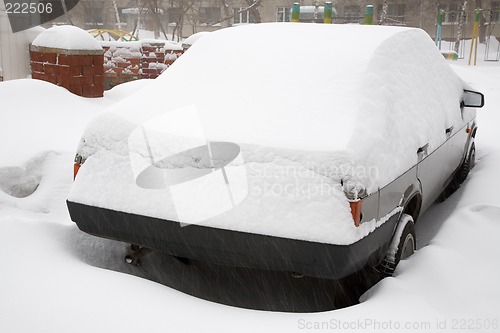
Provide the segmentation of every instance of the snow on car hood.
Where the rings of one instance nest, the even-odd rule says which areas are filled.
[[[459,104],[462,88],[460,81],[439,53],[426,33],[418,29],[369,26],[299,24],[260,24],[225,29],[209,34],[195,44],[162,75],[144,89],[114,106],[90,125],[82,139],[78,152],[87,160],[77,179],[69,200],[96,206],[184,222],[292,238],[341,244],[352,243],[369,233],[384,217],[355,229],[341,182],[367,189],[371,194],[417,163],[417,149],[428,143],[430,152],[444,142],[446,128],[460,124]]]

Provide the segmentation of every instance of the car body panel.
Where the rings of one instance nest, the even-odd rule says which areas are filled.
[[[376,262],[386,250],[399,216],[395,213],[382,225],[369,235],[356,243],[348,245],[338,245],[304,241],[228,230],[196,225],[182,226],[181,223],[94,207],[68,201],[67,203],[71,218],[82,231],[96,236],[114,239],[138,245],[180,257],[188,258],[214,264],[295,272],[321,278],[338,279],[346,276],[368,264]]]

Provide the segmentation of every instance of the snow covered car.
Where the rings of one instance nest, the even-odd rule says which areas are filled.
[[[335,279],[344,277],[369,264],[380,268],[390,275],[400,259],[409,256],[415,249],[414,222],[440,196],[445,197],[461,184],[474,162],[475,108],[483,106],[484,96],[467,88],[442,57],[427,34],[419,29],[373,26],[296,24],[278,23],[234,27],[207,34],[194,45],[159,78],[116,105],[90,123],[81,140],[75,160],[76,178],[67,203],[71,217],[81,230],[93,235],[132,243],[135,251],[127,258],[134,262],[150,250],[215,264],[294,272],[309,276]]]

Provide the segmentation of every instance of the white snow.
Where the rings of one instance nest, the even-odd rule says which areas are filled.
[[[148,80],[140,80],[121,85],[105,93],[105,98],[86,99],[70,93],[65,89],[44,81],[27,79],[0,82],[0,99],[2,103],[0,129],[0,180],[0,200],[15,205],[20,205],[15,197],[24,197],[32,193],[39,185],[40,181],[44,182],[43,171],[48,159],[52,159],[63,153],[73,156],[81,133],[91,119],[107,107],[130,95],[147,84]],[[20,204],[33,201],[33,197],[38,197],[39,190],[34,195],[22,200]],[[72,180],[68,173],[63,179]],[[31,98],[26,98],[26,94],[30,94]]]
[[[184,48],[188,48],[190,47],[197,41],[202,37],[210,33],[211,32],[203,31],[201,32],[200,32],[193,34],[187,38],[182,42],[182,47]]]
[[[418,29],[332,25],[263,24],[226,29],[207,34],[146,90],[110,108],[109,113],[94,121],[83,136],[79,152],[87,160],[82,168],[69,199],[79,203],[170,220],[275,236],[336,244],[350,244],[364,237],[380,223],[376,219],[365,223],[361,229],[354,226],[348,202],[340,184],[366,187],[368,194],[377,191],[416,164],[418,148],[428,144],[430,153],[446,140],[445,128],[462,128],[459,103],[463,88],[462,83],[437,50],[426,33]],[[174,193],[181,191],[177,185],[159,189],[141,188],[139,179],[151,163],[157,166],[170,156],[207,144],[205,142],[233,142],[241,147],[242,159],[230,164],[225,172],[235,172],[230,182],[237,184],[231,190],[247,194],[243,201],[236,203],[228,192],[225,198],[201,189],[225,187],[224,179],[212,174],[200,179],[193,171],[182,193],[192,192],[180,201]],[[177,169],[186,167],[201,168],[189,158],[182,161],[178,160],[160,167]],[[205,203],[206,213],[189,220],[178,220],[196,207],[201,212],[200,201]],[[202,125],[195,136],[185,131],[196,122],[180,119],[188,113]],[[332,39],[344,46],[342,50],[331,50]],[[472,120],[473,114],[465,112],[464,117]],[[158,98],[166,93],[169,99]],[[200,198],[193,194],[206,193]],[[214,211],[225,212],[215,216]]]
[[[55,48],[67,50],[102,50],[102,48],[97,40],[90,34],[84,30],[74,26],[65,25],[63,26],[54,26],[39,34],[37,38],[33,41],[32,45],[40,47]]]
[[[453,68],[467,81],[486,94],[486,106],[478,112],[479,129],[476,142],[478,161],[462,188],[444,203],[435,206],[417,223],[417,238],[426,245],[408,260],[400,263],[393,278],[384,279],[363,296],[361,304],[340,310],[303,314],[293,314],[239,309],[201,300],[156,283],[133,276],[92,266],[88,262],[107,267],[122,261],[125,245],[85,235],[70,220],[66,210],[65,201],[72,185],[72,162],[74,154],[74,142],[78,141],[82,128],[72,131],[66,129],[87,124],[101,103],[110,104],[131,93],[127,88],[127,84],[136,84],[132,91],[152,81],[139,81],[118,86],[92,104],[87,113],[78,112],[83,102],[61,88],[50,89],[47,83],[23,80],[0,83],[1,105],[1,141],[0,167],[24,167],[29,160],[38,160],[41,183],[30,197],[16,198],[0,191],[0,242],[4,255],[0,269],[0,331],[5,332],[181,332],[313,332],[321,331],[366,332],[498,332],[500,301],[499,266],[500,248],[500,201],[498,197],[500,160],[500,112],[500,67],[498,63],[479,63],[478,67],[468,67],[458,60]],[[32,99],[21,98],[28,90]],[[121,265],[118,271],[127,272]],[[46,150],[54,151],[43,156]],[[32,133],[38,127],[40,132]]]
[[[84,130],[90,116],[95,116],[100,108],[91,100],[67,93],[67,89],[39,80],[22,79],[2,82],[0,92],[2,121],[0,123],[0,166],[11,165],[20,165],[41,151],[75,149],[71,146],[78,145],[78,133]],[[52,128],[53,124],[62,123],[66,125]],[[7,118],[8,113],[13,115]]]
[[[162,40],[147,38],[145,38],[140,40],[143,46],[149,46],[161,44],[164,44],[163,49],[172,50],[182,50],[182,46],[174,41]]]

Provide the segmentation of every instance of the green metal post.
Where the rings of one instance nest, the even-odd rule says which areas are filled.
[[[373,19],[374,9],[373,5],[367,5],[365,9],[364,22],[365,25],[372,25],[373,23]]]
[[[300,3],[293,3],[292,8],[292,22],[300,22]]]
[[[332,2],[325,2],[324,7],[324,23],[327,24],[332,24],[332,16],[333,11]]]
[[[435,38],[435,42],[439,49],[441,49],[442,33],[443,18],[444,14],[444,10],[440,8],[439,12],[437,26],[436,34]]]

